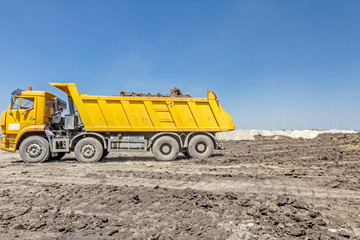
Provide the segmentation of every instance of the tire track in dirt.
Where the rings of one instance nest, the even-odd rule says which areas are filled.
[[[207,239],[225,239],[234,233],[234,239],[243,238],[245,233],[252,239],[292,239],[296,237],[314,239],[339,239],[343,237],[352,238],[359,236],[360,228],[359,208],[360,198],[359,178],[360,174],[360,151],[353,146],[360,146],[360,141],[346,136],[339,136],[337,141],[333,139],[317,140],[255,141],[225,142],[226,151],[216,151],[214,157],[206,159],[186,159],[180,154],[179,159],[172,162],[156,162],[150,154],[135,154],[131,153],[111,154],[104,160],[96,164],[79,164],[70,153],[62,161],[48,161],[41,164],[25,164],[20,161],[18,154],[5,153],[0,155],[0,198],[2,203],[0,214],[0,235],[2,239],[23,238],[38,238],[43,239],[60,238],[128,239],[136,236],[140,239],[146,239],[154,233],[162,239],[169,236],[173,239]]]
[[[264,180],[266,181],[241,181],[243,182],[227,180],[213,182],[207,181],[201,181],[195,182],[176,180],[164,180],[143,178],[134,178],[124,177],[110,178],[103,175],[99,175],[94,178],[90,178],[85,176],[59,176],[53,175],[49,178],[42,175],[32,175],[31,179],[19,176],[13,176],[9,182],[2,183],[4,187],[7,184],[13,184],[13,181],[30,181],[45,183],[77,184],[82,185],[92,184],[99,185],[125,186],[136,187],[142,186],[152,188],[159,186],[160,187],[172,189],[189,189],[219,193],[227,192],[242,193],[254,193],[277,194],[287,194],[296,196],[320,198],[335,198],[356,199],[360,199],[360,192],[356,191],[341,189],[315,188],[316,187],[301,186],[297,180],[294,185],[284,184],[280,182]]]

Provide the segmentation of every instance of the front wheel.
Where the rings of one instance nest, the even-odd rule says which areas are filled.
[[[214,148],[214,144],[212,140],[208,136],[204,135],[196,135],[190,139],[187,150],[188,155],[189,155],[194,158],[198,158],[201,159],[206,158],[212,156]]]
[[[162,136],[162,137],[157,138],[152,147],[152,151],[155,157],[158,161],[170,161],[175,160],[179,152],[179,145],[177,141],[172,137],[168,136]]]
[[[91,163],[99,161],[102,158],[104,149],[103,148],[102,144],[96,139],[91,137],[87,137],[82,139],[76,144],[74,151],[75,156],[78,161],[86,163]]]
[[[48,141],[43,138],[39,136],[31,136],[22,141],[22,142],[19,147],[19,153],[22,160],[28,163],[37,163],[42,162],[48,159],[50,154],[49,144]]]

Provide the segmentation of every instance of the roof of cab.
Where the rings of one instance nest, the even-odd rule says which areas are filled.
[[[43,91],[22,91],[21,94],[21,96],[37,96],[50,97],[50,98],[57,97],[55,95],[49,92]]]

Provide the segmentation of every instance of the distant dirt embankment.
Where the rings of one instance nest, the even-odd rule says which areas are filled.
[[[323,131],[311,130],[243,130],[239,129],[234,131],[218,133],[216,135],[217,139],[222,140],[254,140],[258,137],[264,137],[268,140],[277,140],[285,138],[290,138],[295,139],[299,138],[310,139],[316,138],[320,134],[337,134],[341,133],[346,134],[356,134],[357,132],[353,130],[338,130],[336,129]]]

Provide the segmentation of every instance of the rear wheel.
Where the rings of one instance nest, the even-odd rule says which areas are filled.
[[[104,149],[103,148],[102,144],[96,139],[91,137],[87,137],[79,141],[76,145],[74,151],[75,156],[78,161],[86,163],[91,163],[99,161],[102,158]]]
[[[190,139],[187,150],[188,155],[189,155],[194,158],[198,158],[201,159],[206,158],[212,155],[213,153],[214,148],[214,144],[212,140],[208,136],[204,135],[196,135]]]
[[[152,147],[152,151],[155,157],[158,161],[170,161],[175,160],[179,152],[179,145],[177,141],[172,137],[168,136],[162,136],[162,137],[157,138]]]
[[[48,159],[50,154],[49,144],[48,141],[43,138],[39,136],[32,136],[27,138],[23,141],[22,142],[19,147],[19,153],[22,160],[28,163],[37,163],[42,162]]]

